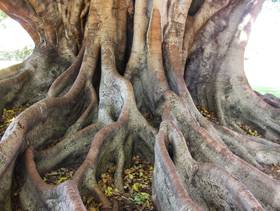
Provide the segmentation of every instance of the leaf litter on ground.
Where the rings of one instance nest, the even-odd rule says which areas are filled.
[[[151,211],[156,210],[152,202],[152,192],[151,188],[153,167],[151,163],[143,160],[138,156],[133,156],[131,167],[124,170],[123,180],[124,184],[124,192],[121,192],[114,187],[114,175],[116,167],[114,166],[109,168],[106,172],[102,174],[98,183],[101,189],[110,200],[117,200],[122,210],[136,210]],[[74,169],[68,168],[61,168],[46,173],[43,177],[43,179],[46,183],[56,185],[60,184],[67,180],[71,179],[74,173]],[[0,137],[2,136],[6,129],[16,116],[20,114],[28,106],[22,106],[3,110],[2,118],[0,120]],[[82,198],[85,205],[89,211],[99,211],[102,205],[95,200],[93,196],[88,196]],[[264,172],[270,175],[274,178],[280,180],[280,165],[271,165],[269,166],[265,166]],[[219,123],[214,113],[209,111],[205,108],[197,106],[202,115],[211,121],[217,124]],[[260,134],[255,130],[244,124],[240,124],[240,128],[244,130],[248,135],[260,137]],[[21,210],[19,207],[15,210]]]
[[[126,211],[127,210],[152,211],[156,210],[153,204],[152,199],[152,183],[153,165],[150,163],[141,159],[139,156],[134,156],[132,159],[132,165],[128,168],[124,170],[123,176],[124,192],[119,191],[114,184],[114,175],[116,168],[115,166],[109,168],[105,173],[101,174],[98,184],[101,189],[111,201],[117,200],[120,210]],[[99,211],[102,205],[97,203],[92,197],[87,197],[83,199],[83,200],[86,205],[87,209],[91,211]]]
[[[27,106],[19,106],[21,107],[10,108],[12,109],[5,108],[3,109],[3,113],[1,118],[0,119],[0,137],[2,136],[9,125],[14,119],[14,118],[27,108],[25,107]]]

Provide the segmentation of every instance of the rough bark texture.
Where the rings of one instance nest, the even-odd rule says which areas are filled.
[[[86,210],[80,195],[93,194],[106,210],[118,210],[117,206],[107,199],[97,183],[99,176],[112,164],[116,165],[115,186],[121,191],[123,187],[122,177],[124,166],[129,164],[132,154],[139,154],[154,163],[153,188],[153,199],[158,210],[280,210],[280,182],[263,172],[264,165],[280,164],[280,100],[272,96],[262,96],[252,90],[245,77],[243,68],[244,52],[251,26],[261,8],[263,0],[84,0],[0,0],[0,9],[21,23],[35,41],[36,48],[31,57],[21,64],[0,71],[0,112],[4,107],[32,104],[16,118],[7,129],[0,142],[0,210],[12,210],[12,186],[15,172],[20,175],[20,203],[24,210]],[[59,185],[48,185],[42,179],[42,174],[58,167],[69,167],[77,169],[73,177]],[[213,123],[201,115],[196,105],[207,109],[216,114],[218,121]],[[249,136],[240,128],[243,123],[259,131],[262,137]]]

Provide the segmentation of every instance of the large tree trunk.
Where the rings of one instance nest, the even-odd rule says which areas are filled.
[[[130,164],[131,154],[139,154],[154,163],[153,186],[153,199],[158,210],[280,210],[280,182],[263,172],[265,165],[280,164],[280,103],[279,99],[259,95],[250,88],[243,71],[243,56],[250,28],[262,6],[263,0],[105,0],[62,0],[58,1],[40,0],[0,0],[0,9],[21,23],[35,41],[36,48],[32,56],[21,64],[0,71],[0,112],[6,107],[32,104],[16,118],[7,129],[0,142],[0,210],[12,210],[12,185],[15,174],[19,174],[20,202],[24,210],[86,210],[81,195],[92,194],[102,203],[104,209],[118,209],[102,192],[97,181],[100,175],[112,164],[116,165],[115,184],[119,191],[123,190],[123,168]],[[59,185],[48,185],[43,180],[41,175],[59,167],[69,167],[77,169],[72,178]],[[195,104],[216,113],[217,121],[213,123],[201,115]],[[245,124],[259,131],[262,137],[248,136],[241,128]]]

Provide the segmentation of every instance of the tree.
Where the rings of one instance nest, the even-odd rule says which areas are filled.
[[[158,210],[203,210],[208,208],[249,210],[280,209],[280,183],[263,172],[265,165],[280,164],[280,138],[280,103],[279,99],[260,95],[251,89],[244,74],[243,65],[243,56],[250,29],[264,1],[260,0],[153,0],[76,0],[43,1],[1,0],[0,8],[24,27],[34,40],[36,47],[31,57],[21,64],[0,71],[0,109],[27,104],[31,105],[16,118],[7,129],[0,143],[0,210],[11,210],[11,195],[12,177],[17,167],[22,176],[20,198],[23,207],[28,210],[85,210],[80,194],[93,193],[106,209],[118,209],[106,197],[98,185],[97,177],[113,163],[117,166],[114,179],[117,189],[123,190],[122,174],[124,166],[129,164],[132,154],[137,153],[154,161],[153,198]],[[57,186],[46,185],[40,175],[59,166],[71,166],[76,168],[74,177]],[[217,122],[212,122],[200,114],[196,104],[216,114]],[[244,125],[258,131],[262,137],[246,135],[243,129]]]
[[[1,11],[0,12],[0,22],[7,18],[7,15]]]

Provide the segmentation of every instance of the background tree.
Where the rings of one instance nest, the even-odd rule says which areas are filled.
[[[0,22],[7,18],[7,16],[4,12],[0,11]]]
[[[206,210],[212,208],[227,210],[233,209],[248,210],[280,209],[280,183],[263,172],[265,165],[279,164],[280,106],[279,98],[263,98],[251,89],[244,74],[243,63],[244,52],[251,26],[261,8],[263,0],[106,0],[61,0],[57,1],[43,0],[0,0],[0,8],[17,21],[28,31],[36,45],[33,55],[21,64],[0,71],[0,110],[8,106],[31,105],[14,120],[6,131],[0,143],[0,210],[11,210],[12,176],[15,172],[15,165],[20,173],[20,201],[26,210],[86,210],[80,195],[93,194],[102,204],[104,209],[118,209],[117,205],[108,200],[98,185],[97,179],[111,164],[116,165],[115,184],[119,191],[123,191],[122,175],[124,166],[129,165],[132,155],[137,153],[154,161],[153,198],[158,210]],[[76,168],[72,178],[57,186],[47,185],[39,176],[60,166]],[[213,123],[200,114],[195,104],[216,114],[217,120]],[[259,132],[261,137],[248,136],[242,129],[245,124]]]

